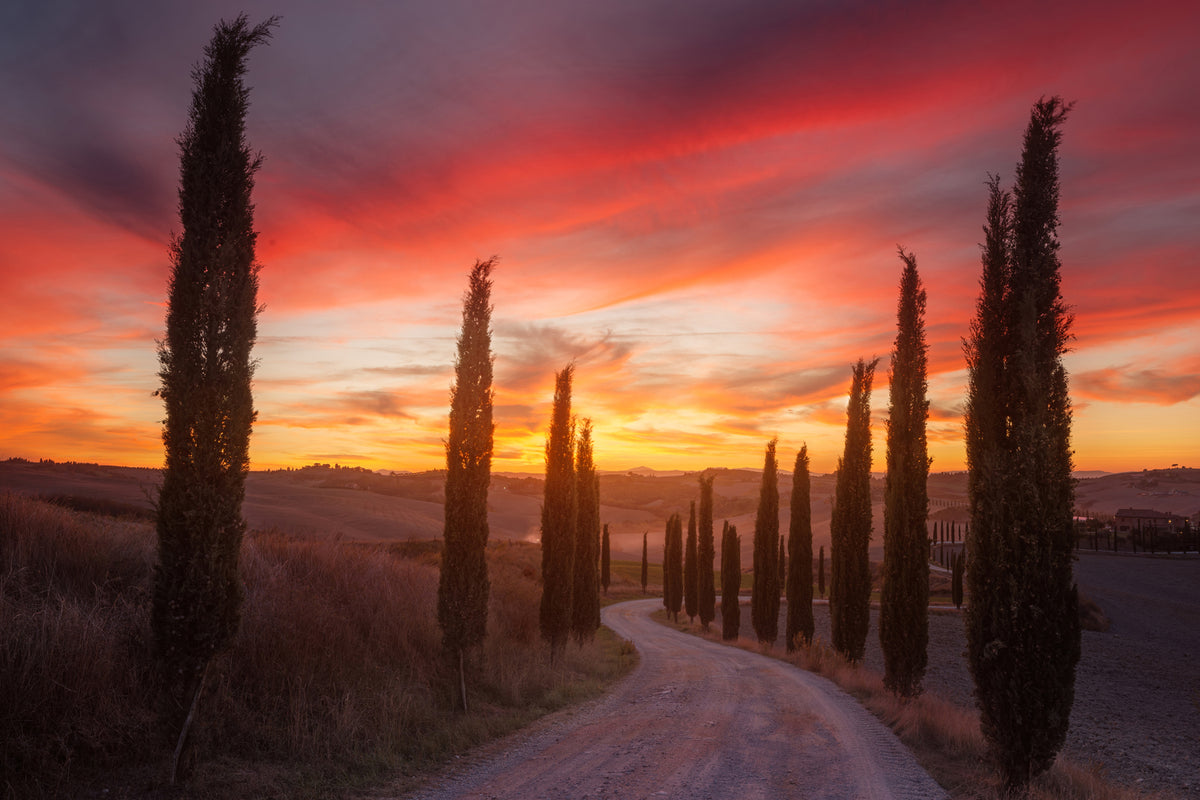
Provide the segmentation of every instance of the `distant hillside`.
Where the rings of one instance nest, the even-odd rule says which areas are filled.
[[[339,537],[348,541],[381,541],[440,538],[443,521],[444,471],[381,474],[360,468],[315,465],[301,469],[250,473],[244,512],[251,528],[277,530],[307,538]],[[675,512],[687,518],[691,501],[699,501],[698,472],[666,472],[643,469],[600,474],[602,521],[610,526],[613,559],[641,560],[642,533],[647,533],[651,560],[660,561],[666,519]],[[158,470],[78,464],[50,464],[9,461],[0,463],[0,488],[28,494],[93,498],[151,509],[160,475]],[[1200,510],[1200,470],[1179,468],[1107,475],[1079,480],[1077,508],[1104,516],[1128,506],[1193,515]],[[489,494],[490,535],[495,540],[539,541],[543,479],[526,474],[494,473]],[[743,561],[748,567],[762,473],[745,469],[712,469],[704,472],[714,475],[714,521],[718,536],[725,519],[737,526],[743,545]],[[930,520],[961,523],[967,521],[966,472],[934,473],[929,478]],[[811,500],[815,550],[824,545],[829,556],[829,529],[834,483],[832,475],[813,475]],[[882,557],[883,479],[872,479],[872,496],[875,519],[871,550],[873,559]],[[780,529],[786,533],[790,512],[791,474],[780,474]]]

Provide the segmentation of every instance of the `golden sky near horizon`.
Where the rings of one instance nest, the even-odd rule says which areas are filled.
[[[440,468],[462,297],[473,260],[495,254],[496,470],[540,471],[555,371],[575,361],[574,411],[593,420],[600,469],[761,467],[764,443],[777,435],[784,467],[807,441],[815,472],[830,472],[841,452],[851,363],[881,356],[874,392],[875,469],[882,470],[888,377],[903,247],[915,253],[927,294],[933,470],[963,468],[961,408],[966,377],[961,348],[974,308],[988,173],[1011,185],[1031,104],[1055,93],[1075,102],[1061,150],[1063,295],[1076,314],[1070,369],[1077,470],[1200,465],[1200,112],[1200,8],[1194,2],[926,4],[667,2],[350,5],[335,11],[316,1],[243,4],[252,22],[281,13],[273,41],[250,55],[248,140],[265,158],[255,189],[261,282],[253,469],[323,462],[390,469]],[[177,137],[190,102],[191,73],[217,19],[240,11],[201,3],[184,9],[131,0],[56,13],[52,3],[14,10],[0,30],[0,83],[12,109],[0,121],[0,455],[151,466],[162,463],[155,341],[163,334],[169,238],[176,229]]]

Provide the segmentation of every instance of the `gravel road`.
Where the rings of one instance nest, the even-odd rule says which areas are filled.
[[[606,696],[577,710],[558,713],[529,733],[514,736],[484,757],[408,796],[436,800],[452,798],[722,798],[940,798],[946,795],[887,729],[827,680],[758,654],[716,644],[657,624],[647,616],[662,603],[657,599],[626,602],[603,609],[603,622],[619,635],[634,642],[641,656],[638,668]]]

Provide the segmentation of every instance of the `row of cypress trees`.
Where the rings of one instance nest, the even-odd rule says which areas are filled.
[[[594,462],[591,420],[584,419],[576,440],[576,421],[571,412],[571,390],[574,366],[569,364],[556,374],[554,399],[550,429],[546,446],[546,472],[541,521],[542,567],[543,590],[539,612],[539,624],[542,637],[549,645],[552,660],[558,656],[571,636],[581,643],[592,638],[600,625],[599,602],[599,566],[600,546],[599,485]]]
[[[1071,411],[1063,357],[1073,321],[1060,292],[1058,147],[1069,106],[1056,96],[1034,105],[1012,194],[991,178],[977,313],[964,347],[969,369],[966,433],[971,519],[966,565],[968,654],[985,735],[1011,788],[1049,767],[1065,738],[1081,644],[1071,560]],[[244,137],[249,92],[242,81],[250,49],[269,40],[275,17],[253,28],[244,16],[218,24],[199,67],[186,129],[180,139],[179,234],[172,242],[166,334],[159,348],[165,465],[157,509],[158,560],[155,567],[151,619],[166,725],[178,735],[170,776],[186,766],[189,732],[212,656],[228,646],[238,625],[242,594],[237,580],[249,435],[255,416],[251,391],[259,305],[251,188],[262,158],[251,154]],[[918,692],[925,665],[927,579],[924,553],[926,498],[924,297],[912,255],[900,250],[904,266],[891,380],[881,636],[888,686],[904,697]],[[486,499],[492,450],[491,259],[474,265],[466,298],[451,402],[444,547],[437,609],[446,650],[457,662],[466,707],[465,656],[485,635],[488,588]],[[542,513],[543,593],[539,622],[553,658],[572,633],[582,642],[599,626],[599,493],[587,420],[576,449],[570,394],[573,365],[557,373]],[[830,599],[834,646],[852,661],[861,660],[869,618],[870,461],[869,398],[876,362],[859,361],[853,368],[845,449],[838,465],[833,513]],[[711,479],[701,479],[700,528],[692,505],[685,581],[681,519],[669,521],[664,575],[666,602],[676,616],[688,585],[688,615],[712,620],[703,585],[711,592]],[[774,439],[767,448],[754,541],[753,620],[759,639],[775,639],[784,561],[779,542]],[[807,448],[797,458],[790,543],[788,645],[811,630],[811,580],[800,577],[811,562],[811,529],[806,534]],[[740,550],[735,528],[727,524],[723,536],[723,636],[737,635]]]

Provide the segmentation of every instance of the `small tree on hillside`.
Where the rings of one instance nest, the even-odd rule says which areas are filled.
[[[722,583],[722,639],[727,640],[736,640],[739,634],[740,619],[739,595],[741,579],[740,541],[735,528],[726,521],[723,528],[722,543],[722,563],[721,567]]]
[[[258,271],[251,192],[262,157],[252,155],[244,140],[249,93],[243,82],[248,54],[255,45],[269,41],[275,17],[251,29],[244,15],[216,26],[202,62],[193,72],[194,88],[187,125],[178,142],[180,154],[179,216],[183,231],[170,244],[171,267],[165,337],[158,345],[162,397],[166,414],[162,435],[166,459],[157,506],[157,561],[154,572],[151,621],[159,679],[165,700],[164,723],[177,741],[170,777],[172,784],[190,763],[189,723],[193,719],[211,659],[230,645],[238,627],[243,596],[239,575],[239,556],[245,525],[241,510],[249,461],[249,439],[255,416],[251,383],[255,365],[250,354],[256,339]]]
[[[490,276],[496,259],[476,262],[469,277],[469,289],[464,301],[462,330],[458,339],[455,382],[451,389],[449,432],[446,446],[447,468],[445,488],[443,546],[438,589],[438,619],[445,649],[458,669],[463,710],[467,709],[465,653],[481,644],[486,634],[489,587],[486,550],[489,534],[487,503],[494,430],[492,378]]]
[[[777,468],[775,455],[777,440],[773,439],[767,445],[755,526],[753,563],[754,577],[752,592],[752,623],[759,642],[773,643],[778,636],[778,616],[780,597],[780,589],[778,581],[777,544],[779,538]]]
[[[641,575],[640,573],[642,593],[644,594],[647,592],[648,582],[648,533],[644,531],[643,538],[642,558],[641,567]]]
[[[716,475],[701,475],[699,479],[701,497],[699,510],[698,557],[698,589],[699,615],[702,627],[706,631],[715,617],[715,599],[714,568],[715,548],[713,524],[713,482]]]
[[[604,593],[606,596],[611,580],[610,549],[610,537],[608,524],[604,524],[602,531],[601,548],[600,581]]]
[[[684,602],[685,610],[690,622],[694,620],[698,612],[699,589],[698,582],[698,538],[696,508],[694,500],[690,506],[690,510],[684,558]]]
[[[577,503],[573,445],[574,439],[574,423],[571,413],[571,385],[574,367],[569,365],[556,374],[556,385],[551,424],[546,447],[546,473],[541,521],[543,591],[540,606],[539,622],[542,638],[549,644],[551,661],[563,650],[570,632],[573,572],[576,537]]]
[[[926,296],[917,271],[915,256],[900,249],[903,266],[898,307],[898,330],[891,359],[889,417],[887,425],[887,468],[885,486],[884,556],[880,622],[880,642],[885,664],[884,685],[900,697],[918,696],[927,661],[929,576],[925,539],[928,510],[927,480],[930,463],[926,443],[926,423],[928,412],[924,318]]]
[[[831,585],[830,590],[831,636],[833,645],[849,662],[860,662],[863,656],[869,627],[871,581],[869,559],[869,548],[872,526],[870,486],[871,451],[870,416],[870,391],[877,360],[866,364],[861,358],[853,368],[844,456],[839,460],[831,527]]]
[[[789,530],[789,566],[786,585],[787,601],[787,615],[785,632],[786,648],[790,652],[796,648],[798,638],[806,642],[811,641],[814,633],[814,623],[812,607],[812,566],[811,489],[807,448],[806,443],[797,454],[794,470]]]
[[[571,601],[572,613],[571,631],[579,645],[592,639],[600,625],[600,611],[597,566],[600,544],[599,484],[593,457],[592,424],[590,419],[584,419],[577,442],[575,471],[576,479],[577,510],[575,531],[576,537]]]

